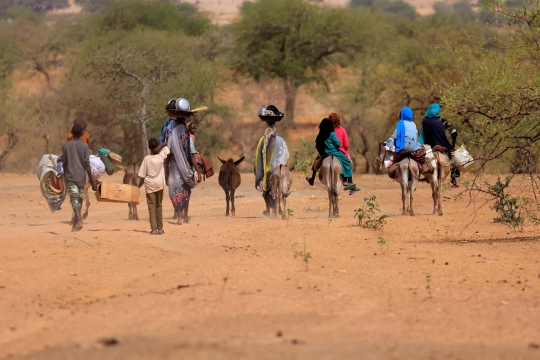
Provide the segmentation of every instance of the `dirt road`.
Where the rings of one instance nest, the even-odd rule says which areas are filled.
[[[237,193],[236,218],[226,218],[224,196],[215,176],[193,191],[191,208],[192,223],[180,226],[165,223],[165,236],[148,236],[149,227],[145,200],[140,207],[141,222],[127,221],[127,205],[93,202],[83,231],[71,234],[69,203],[59,212],[51,214],[40,194],[36,176],[0,175],[0,358],[25,359],[540,359],[540,272],[538,231],[529,225],[522,234],[492,222],[494,215],[485,205],[473,219],[473,207],[466,207],[467,199],[454,201],[457,190],[445,191],[444,216],[431,216],[431,198],[428,185],[420,184],[415,196],[417,217],[401,216],[398,185],[384,176],[361,176],[358,182],[363,191],[353,196],[343,195],[340,220],[327,221],[325,189],[319,184],[311,188],[296,174],[289,206],[295,216],[288,222],[262,218],[263,200],[253,187],[253,175],[243,175],[243,182]],[[382,231],[356,227],[352,214],[367,194],[375,194],[383,213],[393,214]],[[308,260],[309,271],[297,253],[304,250],[304,241],[312,258]],[[173,215],[168,200],[164,211],[168,219]]]

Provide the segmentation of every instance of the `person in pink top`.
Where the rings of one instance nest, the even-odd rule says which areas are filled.
[[[351,158],[348,151],[349,147],[349,141],[348,136],[346,131],[340,124],[340,119],[339,115],[335,113],[330,113],[329,118],[332,122],[334,127],[334,131],[337,137],[340,142],[340,145],[339,150],[341,150],[351,161]]]
[[[348,136],[346,131],[340,124],[340,116],[336,113],[332,112],[329,116],[330,121],[331,120],[334,127],[334,131],[340,143],[339,150],[344,153],[346,157],[350,160],[351,164],[351,170],[353,164],[352,160],[348,151],[349,147],[349,141]],[[350,193],[351,195],[355,192],[361,190],[356,186]],[[352,178],[345,178],[346,183],[352,183]]]

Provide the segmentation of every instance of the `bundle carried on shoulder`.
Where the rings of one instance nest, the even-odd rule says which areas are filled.
[[[40,181],[40,189],[42,194],[45,198],[50,209],[53,213],[61,208],[61,206],[65,199],[67,194],[67,188],[64,182],[63,172],[58,167],[58,160],[59,156],[51,154],[45,154],[42,158],[37,168],[37,175]]]
[[[117,171],[120,169],[116,166],[120,164],[122,160],[121,156],[118,155],[111,152],[110,150],[102,148],[99,148],[96,154],[98,156],[105,166],[105,170],[108,175],[112,175]]]

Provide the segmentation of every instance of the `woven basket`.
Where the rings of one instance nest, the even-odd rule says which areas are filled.
[[[108,154],[109,159],[115,164],[117,165],[122,163],[122,157],[119,155],[111,152],[111,153]]]

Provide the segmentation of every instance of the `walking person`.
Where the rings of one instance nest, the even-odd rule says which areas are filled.
[[[91,150],[91,146],[90,135],[87,130],[88,123],[85,119],[80,117],[76,117],[74,120],[74,125],[80,125],[83,129],[83,133],[81,137],[80,138],[81,141],[87,144]],[[73,136],[71,132],[67,134],[67,141],[69,141],[73,140]]]
[[[185,120],[193,115],[189,102],[186,99],[180,98],[175,101],[175,109],[171,107],[172,101],[168,104],[166,110],[170,120],[174,119],[174,129],[170,130],[171,126],[165,126],[162,131],[163,139],[169,143],[171,153],[166,162],[166,168],[168,168],[168,175],[169,196],[172,202],[178,222],[176,223],[180,225],[184,222],[188,223],[190,218],[188,214],[191,191],[195,186],[196,182],[200,183],[202,179],[200,170],[193,155],[190,150],[190,134],[187,128]],[[197,179],[194,178],[196,173],[198,174]]]
[[[281,165],[286,165],[290,155],[285,140],[281,137],[277,135],[277,130],[275,123],[283,118],[284,114],[283,115],[275,105],[269,105],[260,109],[258,113],[259,117],[267,124],[264,135],[260,138],[257,146],[254,163],[255,189],[261,192],[266,204],[266,209],[262,214],[267,217],[270,216],[270,209],[275,207],[275,200],[271,194],[270,179],[272,172]]]
[[[81,211],[84,197],[84,187],[88,176],[89,181],[93,191],[97,191],[96,185],[91,170],[89,149],[87,144],[81,140],[84,130],[82,125],[76,124],[71,128],[72,140],[65,143],[62,148],[62,163],[64,171],[64,180],[68,188],[68,192],[73,210],[72,231],[77,231],[83,229],[83,223]]]
[[[153,138],[147,143],[152,154],[146,156],[142,161],[138,175],[140,177],[139,186],[140,188],[144,183],[149,214],[151,229],[150,235],[160,235],[164,234],[163,226],[162,205],[165,182],[165,173],[163,164],[170,152],[165,143],[159,144],[157,139]]]

